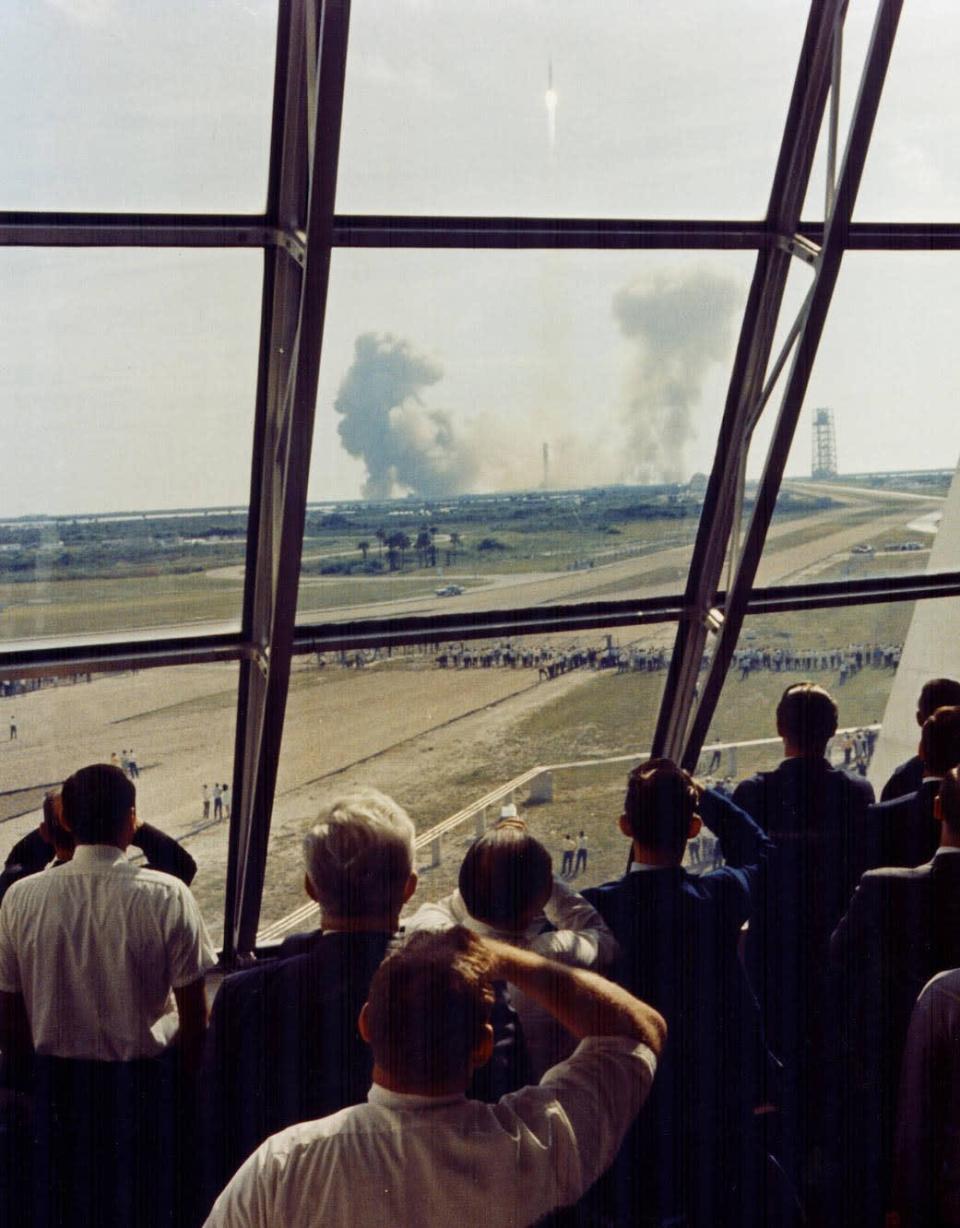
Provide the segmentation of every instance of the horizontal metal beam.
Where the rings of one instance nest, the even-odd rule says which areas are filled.
[[[286,238],[281,231],[269,226],[262,215],[64,213],[45,212],[33,213],[0,212],[0,246],[87,246],[178,247],[182,248],[227,247],[263,248],[269,246],[285,246]]]
[[[204,663],[255,657],[254,647],[241,641],[239,628],[231,632],[170,634],[158,640],[154,631],[140,637],[129,633],[123,640],[109,641],[104,637],[93,636],[38,643],[0,648],[0,680],[15,680],[33,677],[58,676]]]
[[[769,246],[784,247],[807,259],[823,241],[822,222],[800,222],[796,237],[785,236],[762,221],[523,218],[337,215],[334,220],[332,246],[395,249],[404,248],[636,250],[682,249],[755,250]],[[282,248],[302,264],[304,236],[271,224],[266,215],[228,214],[145,214],[0,211],[0,246]],[[851,223],[847,232],[847,250],[960,250],[960,223],[878,222]]]

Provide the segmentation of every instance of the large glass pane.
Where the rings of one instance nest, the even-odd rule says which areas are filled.
[[[956,257],[946,253],[849,253],[845,258],[788,461],[774,524],[760,565],[759,584],[854,578],[925,571],[960,448],[960,428],[951,394],[960,373],[950,317],[955,299]],[[759,477],[772,429],[776,401],[751,445],[747,474]],[[808,516],[796,516],[797,498],[813,503]],[[832,452],[836,475],[828,477]]]
[[[932,0],[921,6],[904,6],[855,213],[857,220],[924,221],[948,221],[960,216],[960,171],[953,153],[953,123],[960,95],[955,67],[960,50],[960,11],[947,0]]]
[[[0,641],[238,620],[240,610],[255,393],[262,258],[258,252],[4,249],[0,261],[4,326],[0,338],[0,394],[6,407],[0,509]]]
[[[25,210],[260,212],[265,207],[276,36],[277,0],[167,0],[162,4],[120,4],[105,0],[5,0],[0,12],[0,209]]]
[[[960,214],[960,181],[952,151],[951,120],[957,105],[957,86],[954,68],[960,46],[960,16],[949,0],[933,0],[922,6],[904,6],[895,41],[854,215],[856,220],[910,221],[948,221]],[[837,166],[839,170],[878,7],[877,0],[850,0],[844,24]],[[824,124],[804,209],[804,218],[823,218],[824,210],[827,128]]]
[[[323,351],[299,612],[301,618],[362,617],[437,609],[484,608],[674,591],[681,587],[712,458],[753,259],[748,253],[523,253],[385,252],[352,250],[335,252]]]
[[[371,0],[353,5],[337,209],[343,212],[465,215],[759,217],[765,210],[804,28],[806,6],[786,0],[745,0],[732,7],[696,0],[672,4],[637,4],[629,0],[607,0],[601,8],[542,0],[532,2],[447,0],[441,5],[412,0]]]
[[[293,915],[304,903],[300,846],[303,833],[324,800],[359,786],[375,786],[394,796],[412,815],[419,835],[464,809],[465,820],[442,839],[438,851],[426,840],[418,853],[420,883],[414,905],[452,891],[463,852],[482,824],[495,821],[502,802],[512,797],[531,830],[551,851],[556,872],[561,869],[564,834],[585,830],[589,849],[587,870],[573,881],[579,887],[621,874],[627,845],[617,828],[626,774],[634,758],[648,749],[664,684],[672,626],[561,636],[456,644],[367,654],[359,668],[353,653],[344,660],[301,658],[293,674],[272,823],[262,918],[262,930],[271,938],[316,924],[316,917]],[[529,780],[526,775],[537,767],[550,768]],[[494,799],[472,809],[491,793]]]
[[[857,771],[858,749],[857,731],[881,725],[914,608],[912,603],[890,603],[747,617],[701,757],[700,769],[710,768],[716,747],[721,748],[721,761],[713,770],[737,782],[756,771],[773,769],[784,758],[783,745],[776,731],[775,708],[786,686],[807,680],[825,687],[837,701],[841,734],[830,743],[829,756],[835,764]],[[859,741],[872,750],[873,738]],[[862,765],[869,771],[869,754]]]
[[[227,822],[216,818],[213,803],[214,787],[232,783],[238,667],[234,663],[0,682],[0,727],[3,739],[3,790],[0,797],[3,860],[20,840],[39,826],[43,793],[58,787],[69,774],[90,763],[115,761],[135,776],[138,818],[179,842],[197,864],[196,876],[191,885],[216,944],[221,942],[227,850]],[[210,791],[209,814],[204,818],[203,787]],[[136,846],[129,855],[140,858]]]

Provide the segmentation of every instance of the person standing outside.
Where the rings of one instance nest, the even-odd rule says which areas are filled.
[[[215,821],[221,821],[223,816],[222,809],[222,787],[219,783],[215,783],[213,787],[213,816]]]
[[[222,788],[221,800],[223,819],[228,820],[230,816],[230,789],[228,783],[223,783]]]
[[[208,785],[205,782],[202,786],[202,820],[208,820],[210,815],[210,794]]]
[[[9,740],[18,740],[18,728],[15,715],[11,714],[10,718],[9,735]]]
[[[574,860],[574,855],[576,846],[572,836],[568,833],[563,836],[563,841],[561,871],[561,877],[572,876]]]
[[[576,845],[576,855],[575,864],[573,872],[574,876],[578,875],[582,869],[586,870],[588,853],[587,841],[584,830],[580,830]]]

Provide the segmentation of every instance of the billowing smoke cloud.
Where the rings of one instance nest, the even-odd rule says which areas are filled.
[[[430,498],[470,489],[478,473],[473,448],[458,435],[457,426],[445,409],[425,409],[420,393],[441,379],[444,371],[436,362],[415,352],[406,341],[388,334],[365,333],[356,338],[354,359],[339,388],[333,407],[342,417],[338,430],[346,451],[364,461],[368,473],[363,492],[366,498],[385,498],[408,489]]]
[[[699,402],[703,381],[710,365],[727,357],[730,344],[730,327],[738,295],[735,281],[702,267],[680,276],[661,273],[633,283],[614,294],[613,312],[623,334],[637,344],[636,364],[629,380],[625,413],[627,469],[623,476],[632,482],[679,481],[688,477],[684,448],[695,435],[693,412]]]
[[[366,465],[365,498],[383,499],[410,491],[429,498],[478,490],[530,489],[543,482],[542,446],[549,442],[549,486],[562,489],[614,482],[645,483],[683,481],[690,475],[685,450],[695,434],[695,419],[709,367],[729,356],[733,313],[739,296],[737,283],[703,266],[681,275],[659,272],[625,286],[612,297],[613,315],[629,344],[631,363],[623,401],[572,407],[565,395],[563,372],[582,358],[577,354],[559,354],[555,364],[544,363],[542,402],[536,412],[527,405],[496,404],[462,415],[426,405],[424,398],[443,379],[444,369],[401,337],[369,332],[356,337],[353,361],[342,380],[333,406],[341,417],[338,428],[344,448]]]

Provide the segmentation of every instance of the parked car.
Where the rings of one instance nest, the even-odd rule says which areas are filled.
[[[461,595],[464,591],[461,586],[454,584],[451,584],[435,589],[435,595],[439,597],[447,597]]]

